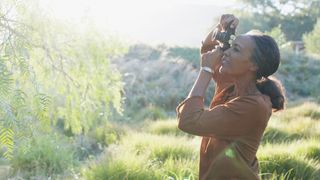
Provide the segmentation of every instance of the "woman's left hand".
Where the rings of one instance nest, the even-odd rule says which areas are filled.
[[[208,52],[201,55],[201,67],[209,67],[214,70],[218,70],[217,69],[220,63],[221,59],[223,55],[223,51],[219,48],[221,47],[217,47],[217,48],[213,50]]]

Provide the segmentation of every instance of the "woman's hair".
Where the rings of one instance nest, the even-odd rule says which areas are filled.
[[[284,109],[285,99],[285,94],[284,89],[280,81],[273,77],[269,78],[269,76],[276,72],[279,66],[280,62],[280,52],[277,44],[273,38],[269,36],[263,34],[252,31],[247,33],[251,38],[254,41],[255,45],[252,53],[252,57],[253,61],[257,64],[258,68],[257,73],[257,87],[260,91],[260,92],[269,96],[271,100],[272,104],[272,108],[276,111]]]

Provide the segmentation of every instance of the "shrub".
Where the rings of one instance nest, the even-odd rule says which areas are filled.
[[[314,27],[313,31],[309,32],[311,33],[305,34],[303,36],[303,40],[305,44],[307,51],[316,54],[320,54],[320,18],[318,18],[317,22]]]
[[[183,59],[189,62],[193,65],[193,67],[199,68],[200,64],[200,52],[199,48],[183,47],[176,46],[174,47],[170,47],[168,50],[168,57],[179,58]]]
[[[152,106],[154,105],[149,105],[149,106],[144,108],[136,113],[135,118],[136,119],[141,120],[150,119],[148,120],[153,120],[164,119],[167,115],[167,114],[164,109],[160,108],[162,107]]]
[[[145,61],[137,59],[129,59],[121,58],[115,61],[118,66],[120,72],[123,73],[123,79],[126,85],[124,87],[126,100],[125,98],[124,114],[132,119],[141,121],[144,118],[148,118],[150,112],[151,112],[160,118],[163,118],[164,111],[175,111],[176,106],[186,97],[189,89],[191,89],[193,81],[196,79],[197,73],[193,67],[185,63],[181,60],[173,59],[170,60],[166,59],[161,59],[153,61]]]
[[[88,136],[93,138],[94,139],[99,143],[104,146],[106,146],[110,144],[114,143],[118,140],[120,135],[118,134],[110,123],[105,123],[101,125],[96,127],[97,128],[93,128],[93,130],[89,132]]]
[[[301,53],[302,54],[296,54],[292,51],[284,49],[281,49],[281,64],[278,71],[277,71],[276,75],[282,82],[286,90],[289,99],[296,99],[296,97],[308,97],[306,96],[318,97],[320,96],[319,92],[320,82],[320,76],[318,72],[320,71],[320,62],[319,58],[309,56],[309,55]]]
[[[198,73],[198,69],[194,68],[192,64],[183,59],[166,55],[164,51],[158,59],[148,59],[136,57],[132,57],[132,55],[126,55],[113,61],[123,75],[123,79],[125,83],[124,89],[126,100],[125,98],[124,114],[132,119],[140,121],[153,116],[153,114],[159,115],[161,118],[166,117],[162,114],[169,114],[175,111],[175,109],[180,102],[185,99],[195,80]],[[211,100],[214,90],[213,83],[211,83],[209,87],[208,93],[206,97],[206,103]]]
[[[74,150],[71,145],[69,141],[61,136],[55,135],[49,135],[41,134],[30,139],[23,143],[19,146],[16,154],[13,158],[11,164],[14,172],[22,171],[23,177],[29,178],[35,176],[39,176],[53,177],[66,171],[73,167],[77,163],[74,157]]]

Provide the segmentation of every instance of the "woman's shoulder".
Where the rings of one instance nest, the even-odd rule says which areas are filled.
[[[269,96],[266,95],[261,93],[257,93],[257,94],[246,95],[242,96],[238,96],[234,98],[227,102],[226,101],[226,105],[234,104],[232,105],[236,107],[237,107],[244,110],[249,111],[254,114],[258,114],[265,113],[268,115],[272,112],[272,104],[270,99]]]

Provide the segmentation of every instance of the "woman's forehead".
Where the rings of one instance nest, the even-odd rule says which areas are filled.
[[[252,39],[249,35],[241,35],[237,36],[233,43],[236,44],[242,48],[248,49],[247,48],[251,50],[252,48],[253,50],[254,44],[254,43]]]

